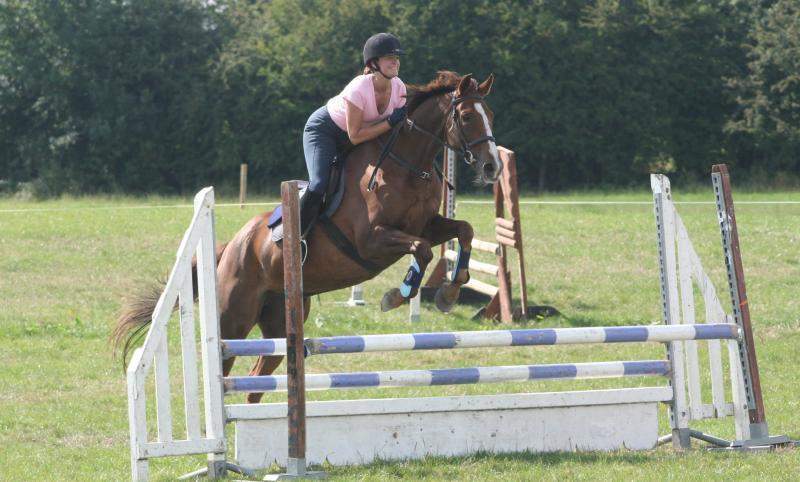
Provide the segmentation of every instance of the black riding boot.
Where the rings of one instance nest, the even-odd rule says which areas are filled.
[[[314,224],[319,214],[323,199],[323,194],[318,193],[310,190],[306,190],[300,200],[301,239],[304,239]]]

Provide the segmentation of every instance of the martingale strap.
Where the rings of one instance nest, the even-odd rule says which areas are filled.
[[[437,175],[440,180],[441,181],[445,183],[449,191],[452,192],[456,189],[455,188],[445,177],[442,169],[439,165],[434,162],[434,169]]]
[[[422,170],[410,163],[401,158],[390,151],[387,156],[403,167],[415,174],[423,180],[431,180],[431,173],[427,171]]]
[[[367,186],[367,191],[371,192],[375,187],[375,178],[378,174],[378,170],[383,162],[392,152],[392,148],[397,140],[397,138],[400,134],[400,128],[404,125],[398,122],[397,125],[392,128],[392,132],[389,136],[389,142],[382,145],[383,148],[380,155],[375,163],[375,167],[372,171],[372,176],[370,176]],[[380,138],[378,138],[378,142],[380,143]]]

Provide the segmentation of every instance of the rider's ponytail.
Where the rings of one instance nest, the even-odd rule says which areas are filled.
[[[378,71],[376,63],[377,61],[373,59],[367,63],[367,65],[363,68],[362,75],[366,75],[377,72]]]

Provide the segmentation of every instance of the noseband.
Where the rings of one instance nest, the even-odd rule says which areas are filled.
[[[467,165],[472,165],[476,159],[470,148],[487,141],[496,142],[494,136],[487,135],[471,140],[467,140],[463,132],[463,128],[458,111],[457,106],[467,100],[472,100],[483,102],[484,97],[477,95],[470,95],[459,97],[452,94],[450,105],[447,113],[444,117],[444,124],[438,131],[443,132],[447,126],[447,122],[451,122],[449,130],[455,130],[458,138],[459,146],[454,146],[443,140],[440,136],[421,127],[412,119],[406,119],[406,123],[411,131],[415,130],[427,136],[439,144],[439,149],[448,148],[459,154],[464,160]],[[373,190],[378,169],[383,160],[388,157],[403,167],[417,175],[422,180],[430,181],[432,177],[431,171],[425,171],[390,151],[399,134],[402,124],[398,124],[392,133],[387,143],[382,146],[382,152],[378,159],[367,187],[368,192]],[[441,172],[434,161],[434,168],[441,177]]]
[[[448,143],[435,134],[419,126],[412,119],[407,119],[406,121],[410,129],[420,132],[426,135],[439,143],[441,148],[445,147],[459,154],[468,166],[475,162],[475,157],[471,150],[474,146],[487,141],[496,142],[494,136],[489,135],[485,135],[468,142],[463,132],[463,128],[458,113],[457,106],[467,100],[474,100],[479,102],[483,102],[484,97],[477,95],[469,95],[460,97],[456,97],[453,93],[448,111],[445,117],[445,128],[449,119],[452,122],[449,130],[455,130],[457,135],[460,146],[454,146]]]

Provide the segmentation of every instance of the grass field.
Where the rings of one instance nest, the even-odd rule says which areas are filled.
[[[106,338],[122,297],[167,273],[191,213],[189,198],[82,198],[43,202],[0,201],[0,463],[2,480],[124,480],[130,477],[125,381],[118,360],[112,360]],[[565,316],[527,324],[531,326],[590,326],[648,324],[661,320],[653,214],[648,191],[609,194],[587,193],[535,199],[569,201],[598,199],[646,203],[598,205],[524,204],[522,216],[530,298],[534,302],[556,306]],[[430,459],[411,463],[380,463],[360,468],[326,468],[333,477],[345,480],[383,479],[618,480],[799,480],[800,450],[758,454],[692,452],[679,453],[663,448],[649,452],[596,454],[529,454]],[[771,433],[800,438],[800,376],[795,365],[800,348],[800,204],[740,205],[736,207]],[[308,370],[318,372],[663,358],[661,345],[594,345],[331,356],[308,360]],[[336,303],[348,299],[347,290],[315,297],[306,327],[307,336],[425,331],[493,329],[495,324],[470,320],[475,307],[461,306],[447,317],[423,305],[423,322],[409,327],[406,307],[381,315],[377,303],[383,291],[399,283],[407,265],[403,261],[365,286],[369,306],[355,310]],[[310,399],[412,396],[654,385],[663,381],[649,379],[611,380],[324,392],[311,392]],[[695,246],[724,303],[728,303],[715,210],[713,204],[683,204],[678,206]],[[217,207],[217,239],[227,240],[248,218],[266,207]],[[170,480],[201,465],[202,457],[158,460],[150,465],[153,480]],[[457,216],[472,222],[478,234],[491,232],[493,213],[489,205],[460,203]],[[800,193],[734,193],[736,200],[800,200]],[[677,201],[712,201],[710,188],[687,194],[675,185]],[[732,422],[709,422],[699,427],[724,437],[733,437]],[[248,371],[243,359],[235,368],[236,374]],[[666,411],[662,411],[662,430],[667,432]],[[489,200],[488,196],[460,200]]]

